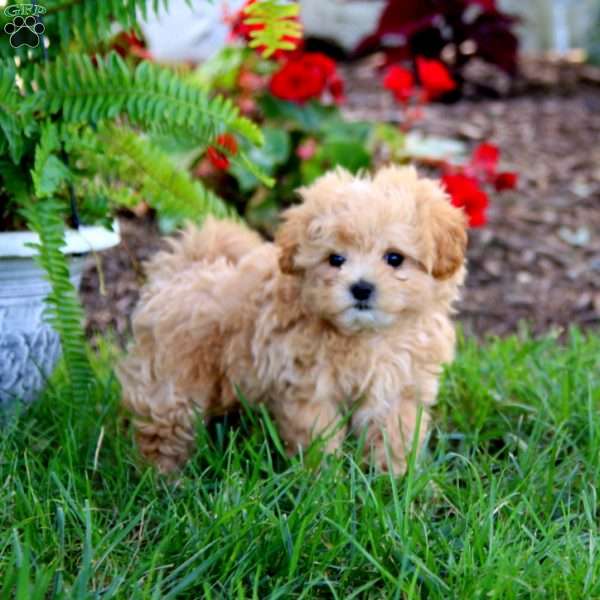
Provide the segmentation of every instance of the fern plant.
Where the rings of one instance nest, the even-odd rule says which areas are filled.
[[[10,0],[4,10],[0,9],[0,31],[17,16],[35,15],[37,33],[43,31],[38,47],[13,48],[8,35],[0,34],[0,230],[28,228],[39,234],[38,259],[52,287],[47,302],[48,319],[60,335],[73,398],[81,400],[92,380],[81,322],[83,311],[69,277],[68,263],[61,251],[66,226],[79,226],[79,220],[110,223],[110,209],[142,197],[159,212],[177,221],[202,219],[204,215],[235,216],[224,201],[180,169],[150,141],[154,134],[168,135],[203,150],[221,134],[235,135],[246,148],[262,144],[262,132],[253,122],[241,116],[233,103],[202,88],[179,72],[144,61],[136,64],[109,50],[116,26],[126,31],[138,29],[138,18],[169,4],[167,0],[43,0],[43,7],[33,0],[31,6]],[[261,42],[265,52],[272,52],[282,45],[289,28],[285,19],[268,19],[268,11],[247,17],[267,21]],[[258,0],[272,7],[279,7],[279,0]],[[235,158],[250,167],[251,163],[243,154]]]

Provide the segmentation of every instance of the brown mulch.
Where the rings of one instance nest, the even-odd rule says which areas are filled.
[[[492,196],[488,223],[484,229],[472,231],[469,250],[469,275],[459,316],[467,332],[482,335],[490,333],[503,335],[518,330],[520,321],[525,321],[535,334],[554,328],[563,331],[572,324],[585,328],[600,329],[600,87],[578,83],[565,90],[559,86],[519,97],[500,100],[462,101],[454,105],[430,105],[425,110],[425,116],[418,128],[428,133],[461,139],[473,145],[485,140],[497,144],[502,151],[502,169],[520,172],[518,190]],[[90,334],[112,328],[123,341],[128,334],[128,319],[136,301],[142,276],[140,265],[159,245],[158,231],[148,219],[121,219],[123,243],[102,256],[105,293],[100,295],[97,271],[91,259],[82,284],[82,294],[87,313],[87,329]],[[374,89],[371,72],[357,70],[349,74],[347,113],[354,118],[397,120],[398,109],[387,95]]]

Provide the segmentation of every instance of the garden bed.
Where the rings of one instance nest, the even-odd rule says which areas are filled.
[[[562,86],[504,100],[462,101],[454,105],[429,104],[417,129],[430,133],[461,139],[474,145],[485,140],[499,145],[505,167],[520,173],[519,189],[492,197],[488,223],[483,229],[472,231],[469,253],[470,272],[459,316],[467,332],[482,335],[487,333],[504,334],[517,330],[520,321],[527,321],[535,334],[551,328],[566,329],[570,324],[600,329],[600,147],[600,88],[571,82],[568,94]],[[104,293],[99,294],[99,280],[95,263],[91,260],[84,278],[82,292],[87,314],[87,333],[114,328],[122,341],[127,337],[129,315],[135,305],[142,276],[141,264],[160,244],[158,230],[148,219],[122,219],[123,244],[102,256]],[[391,97],[372,87],[372,68],[353,67],[347,70],[348,100],[344,110],[352,118],[394,121],[401,113]]]

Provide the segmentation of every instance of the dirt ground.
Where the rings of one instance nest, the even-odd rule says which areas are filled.
[[[429,105],[417,128],[425,132],[464,140],[473,146],[482,141],[488,141],[498,145],[502,153],[502,169],[519,172],[519,189],[492,196],[488,223],[483,229],[471,231],[469,250],[469,274],[459,315],[467,333],[481,336],[514,332],[525,322],[535,334],[553,329],[562,332],[572,324],[600,330],[600,86],[571,83],[566,90],[564,86],[549,87],[508,99],[472,101],[464,100],[452,105]],[[141,264],[160,244],[158,232],[152,222],[142,219],[122,218],[121,223],[123,243],[102,256],[103,286],[100,286],[96,264],[91,260],[83,279],[82,294],[87,316],[88,333],[114,329],[122,341],[127,337],[129,316],[137,300],[139,287],[143,279]],[[348,102],[345,109],[351,117],[395,121],[398,109],[387,95],[373,88],[371,71],[355,69],[348,76]]]

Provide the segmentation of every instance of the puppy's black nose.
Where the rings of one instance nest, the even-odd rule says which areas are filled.
[[[359,301],[364,301],[368,300],[371,296],[375,289],[374,285],[364,280],[360,280],[354,284],[350,287],[350,291],[355,299]]]

